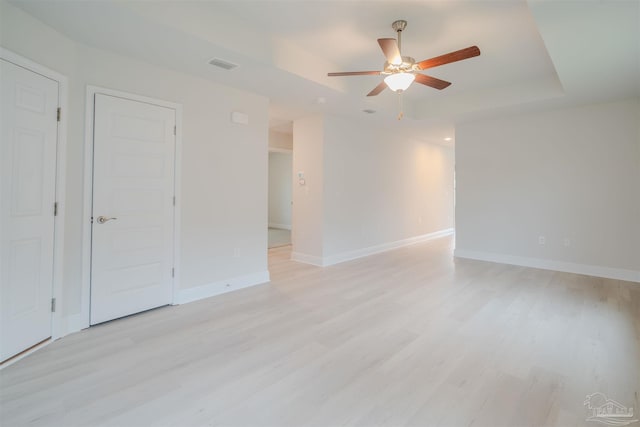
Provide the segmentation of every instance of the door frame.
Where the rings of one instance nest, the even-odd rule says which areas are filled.
[[[84,186],[82,230],[82,297],[80,319],[80,329],[88,328],[90,324],[91,265],[92,233],[91,220],[93,200],[93,166],[95,95],[102,94],[169,108],[175,111],[176,126],[174,164],[174,194],[176,198],[173,221],[173,244],[174,274],[172,288],[172,305],[176,304],[178,292],[180,288],[180,277],[181,273],[180,260],[181,187],[182,143],[182,104],[157,99],[122,91],[87,84],[86,91],[85,115],[84,166]]]
[[[63,288],[64,242],[64,227],[66,215],[66,155],[68,115],[68,81],[67,77],[51,69],[0,46],[0,58],[35,73],[43,76],[58,83],[58,106],[61,110],[61,116],[57,126],[55,199],[57,203],[57,214],[54,218],[54,238],[53,261],[52,296],[56,302],[56,308],[51,317],[52,327],[50,339],[34,347],[5,363],[3,368],[58,338],[68,334],[69,326],[64,320],[63,309],[64,305],[63,300],[64,293]]]

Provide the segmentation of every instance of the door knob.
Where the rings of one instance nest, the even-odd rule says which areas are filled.
[[[117,220],[117,218],[115,217],[110,217],[100,216],[97,218],[97,222],[100,224],[103,224],[111,220]]]

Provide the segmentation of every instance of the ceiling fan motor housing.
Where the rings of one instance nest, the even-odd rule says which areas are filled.
[[[406,72],[410,73],[420,71],[417,67],[415,59],[411,57],[407,56],[402,56],[402,64],[392,64],[386,61],[384,65],[384,71],[380,74],[390,74],[402,72]]]

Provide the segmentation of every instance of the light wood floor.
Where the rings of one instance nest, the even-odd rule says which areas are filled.
[[[583,403],[588,393],[601,392],[640,413],[640,284],[452,258],[450,239],[442,239],[322,269],[289,261],[289,246],[270,251],[271,283],[180,306],[164,308],[92,328],[64,338],[1,371],[0,409],[2,426],[36,425],[41,426],[189,426],[193,425],[264,426],[403,426],[599,425],[585,421],[588,412]]]

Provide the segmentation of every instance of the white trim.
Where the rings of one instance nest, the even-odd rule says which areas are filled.
[[[326,257],[320,257],[297,252],[292,252],[291,256],[291,260],[317,266],[325,267],[352,260],[412,245],[429,241],[454,234],[454,228],[449,228],[434,232],[382,244],[360,249],[349,251]]]
[[[81,329],[90,327],[90,280],[91,258],[91,232],[92,198],[93,194],[92,190],[93,162],[93,146],[94,104],[95,92],[93,92],[87,87],[85,106],[85,126],[84,149],[83,205],[82,228],[82,263],[81,267],[82,271],[81,278]]]
[[[79,331],[88,327],[85,320],[83,311],[72,315],[66,315],[66,326],[67,334]]]
[[[12,51],[0,46],[0,57],[21,67],[26,68],[45,77],[60,82],[64,81],[67,84],[67,77],[60,73],[22,56]]]
[[[176,198],[176,204],[174,212],[174,263],[175,275],[173,279],[172,295],[172,303],[177,304],[176,300],[180,287],[180,249],[181,189],[182,144],[182,105],[176,103],[111,89],[91,85],[87,85],[86,90],[85,123],[85,134],[84,147],[85,151],[84,176],[83,236],[82,243],[82,292],[81,313],[73,322],[74,327],[80,326],[79,330],[90,326],[90,292],[91,246],[91,225],[93,186],[93,146],[94,104],[95,94],[103,94],[169,108],[175,110],[176,128],[174,163],[174,194]]]
[[[181,198],[182,178],[182,136],[183,122],[182,120],[183,108],[181,104],[174,104],[176,113],[176,126],[174,163],[174,194],[175,198],[174,219],[174,271],[172,299],[172,304],[177,304],[177,297],[180,289],[181,277],[181,210],[182,202]]]
[[[236,277],[204,285],[180,290],[177,296],[176,304],[184,304],[244,288],[266,283],[270,281],[269,271],[260,272]]]
[[[449,228],[434,232],[401,240],[396,241],[373,246],[356,250],[341,253],[323,258],[323,266],[328,266],[356,259],[383,252],[424,242],[451,235],[455,232],[453,228]]]
[[[298,252],[292,252],[290,259],[294,261],[303,263],[323,267],[323,258],[318,256],[310,255]]]
[[[273,223],[269,223],[268,226],[270,228],[283,229],[287,230],[291,230],[292,228],[291,224],[283,224]]]
[[[57,72],[0,46],[0,57],[10,62],[55,81],[58,83],[58,106],[62,112],[61,119],[58,125],[56,155],[56,179],[55,198],[58,205],[58,214],[54,219],[54,256],[52,294],[59,308],[52,315],[52,327],[51,336],[52,340],[62,337],[70,332],[64,320],[62,307],[64,307],[63,300],[64,291],[63,286],[64,234],[64,228],[66,213],[66,155],[68,120],[69,111],[68,106],[68,93],[69,87],[67,77]],[[42,346],[33,347],[33,351],[42,347]]]
[[[487,252],[455,249],[454,256],[458,258],[464,258],[506,264],[549,270],[613,279],[634,282],[640,282],[640,271],[622,269],[560,261],[491,253]]]

